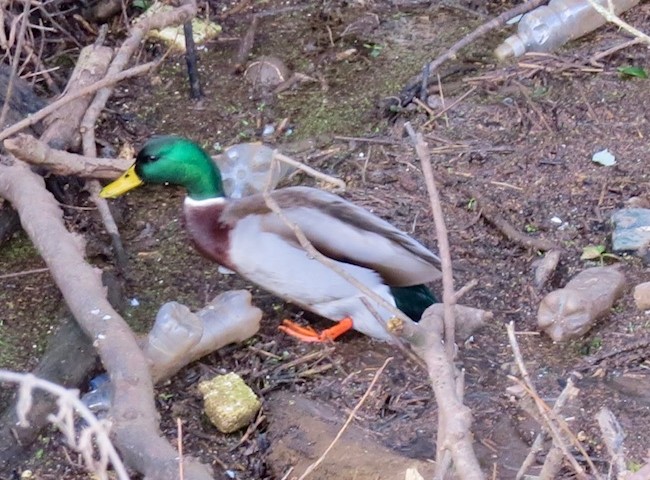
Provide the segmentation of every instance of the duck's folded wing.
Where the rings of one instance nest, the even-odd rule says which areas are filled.
[[[333,259],[366,267],[377,271],[389,286],[408,286],[429,282],[440,278],[441,274],[437,267],[440,263],[440,259],[425,247],[387,222],[365,210],[335,195],[319,190],[303,187],[293,187],[273,192],[273,196],[287,217],[301,229],[313,245],[323,254]],[[292,234],[277,215],[264,215],[263,223],[265,228],[287,236],[291,241],[295,241]]]

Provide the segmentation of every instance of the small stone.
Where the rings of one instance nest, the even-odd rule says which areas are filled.
[[[650,245],[650,209],[640,208],[627,208],[616,211],[612,216],[612,222],[615,229],[612,235],[612,247],[614,252],[628,251],[640,253]]]
[[[244,73],[244,78],[255,86],[259,86],[263,88],[273,88],[286,81],[290,76],[290,72],[283,61],[277,57],[267,56],[263,56],[255,60],[249,64]]]
[[[650,310],[650,282],[647,282],[636,285],[634,289],[633,294],[636,305],[639,310]]]
[[[261,407],[261,403],[250,387],[235,373],[231,373],[224,375],[216,376],[212,380],[201,382],[198,387],[204,399],[204,411],[214,425],[223,433],[231,433],[240,429],[249,424]]]
[[[634,196],[636,197],[631,197],[625,201],[625,207],[630,208],[639,208],[650,209],[650,199],[643,197],[638,197]]]

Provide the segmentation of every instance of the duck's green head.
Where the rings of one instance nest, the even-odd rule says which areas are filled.
[[[145,183],[179,185],[185,187],[190,197],[196,200],[223,197],[224,195],[221,177],[219,170],[207,153],[195,142],[181,137],[169,136],[151,138],[143,147],[137,155],[135,163],[120,177],[102,189],[100,196],[104,198],[115,198]]]

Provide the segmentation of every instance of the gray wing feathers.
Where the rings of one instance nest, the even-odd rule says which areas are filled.
[[[366,267],[377,271],[389,286],[407,286],[425,283],[438,279],[441,275],[437,267],[440,263],[440,259],[421,244],[383,220],[363,209],[331,193],[305,187],[292,187],[273,192],[273,197],[283,209],[285,215],[301,229],[316,248],[322,253],[333,259]],[[264,228],[286,236],[294,241],[293,234],[276,215],[269,214],[264,217]]]

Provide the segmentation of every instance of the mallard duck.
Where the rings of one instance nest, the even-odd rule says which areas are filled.
[[[377,339],[390,340],[390,336],[361,301],[362,293],[339,275],[306,253],[299,244],[292,230],[268,207],[262,194],[255,194],[239,199],[229,199],[225,197],[219,169],[205,151],[193,141],[181,137],[163,136],[150,139],[139,152],[133,165],[119,178],[100,191],[103,198],[114,198],[144,183],[181,185],[188,191],[183,206],[186,229],[195,247],[201,254],[278,296],[307,310],[339,323],[335,326],[322,332],[286,321],[280,329],[305,341],[330,341],[352,328]],[[422,245],[384,220],[334,194],[312,188],[299,186],[275,190],[271,194],[288,219],[300,228],[318,251],[335,261],[344,270],[416,321],[428,306],[437,300],[424,284],[440,278],[439,258]],[[371,302],[378,313],[388,320],[390,313]]]

